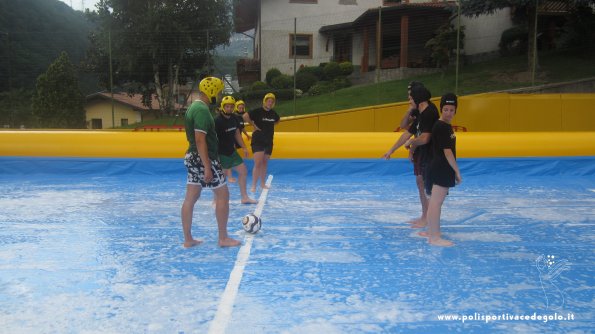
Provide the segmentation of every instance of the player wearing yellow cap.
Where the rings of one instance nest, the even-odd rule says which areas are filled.
[[[268,162],[272,154],[273,149],[274,127],[280,120],[279,116],[273,108],[275,104],[275,94],[269,93],[263,97],[263,106],[259,108],[251,110],[243,116],[245,122],[253,126],[254,130],[252,134],[252,139],[251,146],[254,158],[254,162],[251,191],[255,193],[258,180],[260,180],[260,184],[263,189],[267,188],[265,183],[268,166]]]
[[[222,98],[221,107],[221,111],[215,119],[215,126],[219,142],[219,147],[218,152],[222,167],[226,175],[230,175],[232,167],[238,174],[239,184],[241,195],[241,204],[256,204],[257,202],[249,197],[246,190],[247,170],[242,158],[236,150],[236,143],[240,146],[244,153],[244,157],[248,158],[248,150],[240,133],[238,121],[233,113],[235,106],[235,99],[231,96],[226,96]]]
[[[228,236],[227,229],[229,214],[229,192],[218,154],[218,140],[214,121],[208,106],[215,103],[223,88],[223,81],[214,77],[207,77],[199,82],[199,100],[192,103],[185,115],[185,128],[188,147],[184,161],[188,171],[186,193],[181,211],[184,239],[183,246],[187,248],[199,245],[203,241],[194,239],[191,232],[194,206],[200,197],[203,188],[211,189],[217,199],[215,213],[218,226],[218,243],[220,247],[240,246],[241,242]]]

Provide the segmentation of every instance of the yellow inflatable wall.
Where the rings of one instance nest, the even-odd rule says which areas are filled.
[[[511,132],[556,131],[595,131],[595,94],[525,94],[490,93],[459,97],[458,113],[453,120],[453,124],[471,132]],[[389,132],[395,130],[408,107],[408,102],[397,103],[360,108],[310,115],[285,117],[276,129],[285,132]],[[439,97],[431,100],[439,107]]]
[[[187,146],[184,132],[132,132],[110,131],[0,131],[0,156],[55,157],[95,157],[118,158],[183,158]],[[457,156],[465,158],[488,157],[533,157],[556,156],[595,156],[595,132],[457,132]],[[380,158],[393,144],[401,133],[357,132],[346,133],[312,132],[281,132],[275,134],[274,158],[334,159],[341,158]],[[402,158],[406,157],[406,151],[401,148],[393,156]]]

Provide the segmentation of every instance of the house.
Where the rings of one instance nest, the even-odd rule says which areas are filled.
[[[159,105],[154,97],[151,107],[145,106],[142,102],[142,96],[138,94],[116,93],[113,94],[113,109],[111,95],[109,92],[100,92],[86,96],[85,112],[87,128],[92,129],[99,129],[119,127],[125,126],[157,118],[159,114]]]
[[[235,7],[235,30],[239,33],[254,32],[254,58],[238,60],[237,68],[240,85],[263,79],[270,68],[278,68],[282,73],[291,74],[302,66],[314,66],[331,61],[351,61],[358,73],[369,81],[379,75],[387,79],[397,79],[417,74],[435,67],[430,64],[429,51],[425,47],[426,42],[432,38],[437,28],[453,20],[456,9],[456,1],[344,0],[239,0]],[[461,24],[466,26],[465,55],[471,55],[497,52],[501,32],[512,26],[510,10],[506,9],[496,13],[475,18],[461,17]]]

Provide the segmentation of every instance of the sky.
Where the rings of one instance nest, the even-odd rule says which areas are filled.
[[[75,10],[83,10],[83,5],[84,3],[84,8],[89,8],[87,9],[94,10],[95,8],[95,4],[99,2],[99,0],[60,0],[70,6]]]

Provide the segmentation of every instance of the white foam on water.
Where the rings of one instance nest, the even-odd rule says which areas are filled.
[[[454,240],[459,241],[469,241],[492,242],[518,242],[522,240],[519,236],[505,233],[489,232],[485,232],[444,232],[446,236]]]

